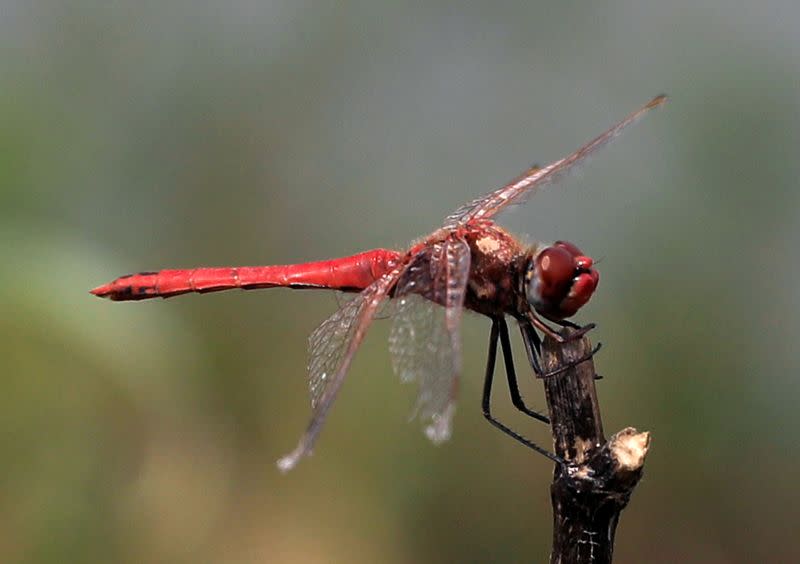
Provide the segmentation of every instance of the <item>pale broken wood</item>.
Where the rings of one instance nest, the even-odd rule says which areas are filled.
[[[600,412],[595,386],[596,378],[592,358],[574,365],[577,360],[587,357],[592,349],[586,336],[563,344],[546,337],[541,350],[545,374],[567,366],[563,372],[543,379],[550,416],[555,453],[567,462],[566,466],[556,465],[551,486],[551,499],[554,513],[551,564],[608,563],[612,561],[616,528],[620,516],[641,476],[650,441],[650,435],[630,427],[621,430],[607,441],[604,437]],[[572,330],[564,329],[562,336],[568,336]]]

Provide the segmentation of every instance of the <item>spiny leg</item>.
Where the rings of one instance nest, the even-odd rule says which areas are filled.
[[[596,327],[595,323],[590,323],[584,326],[579,326],[567,321],[561,320],[553,321],[563,327],[571,327],[577,330],[566,337],[559,334],[542,320],[532,309],[527,312],[526,318],[532,325],[557,342],[562,344],[568,341],[577,340]]]
[[[520,329],[527,356],[530,364],[536,376],[540,378],[543,373],[539,362],[539,358],[541,354],[541,339],[532,326],[528,321],[520,322]]]
[[[555,320],[555,323],[563,327],[571,328],[577,330],[583,330],[591,328],[592,329],[596,327],[595,323],[588,324],[585,326],[581,326],[577,324],[567,320]],[[598,343],[594,349],[588,357],[580,361],[587,360],[596,354],[600,349],[603,343]],[[604,377],[600,375],[595,373],[595,379],[599,380]]]
[[[562,373],[592,358],[602,347],[602,343],[597,343],[593,349],[579,358],[568,362],[568,363],[556,369],[541,375],[540,377],[544,379],[552,377]],[[595,375],[595,379],[600,379],[603,377]]]
[[[575,366],[592,358],[602,348],[602,343],[598,343],[592,350],[581,357],[549,372],[543,372],[538,359],[541,352],[541,340],[531,323],[526,320],[520,323],[520,328],[527,355],[530,363],[536,376],[543,379],[555,376]],[[595,326],[593,324],[589,324],[581,328],[587,330]],[[573,338],[574,334],[570,336],[570,340]],[[563,343],[563,339],[557,342]],[[585,330],[581,335],[585,334]]]
[[[529,448],[546,457],[558,464],[565,465],[565,461],[561,458],[541,447],[512,430],[498,421],[491,413],[491,391],[496,360],[497,350],[497,344],[500,333],[500,324],[497,319],[493,319],[492,327],[490,337],[490,343],[485,378],[482,401],[482,409],[484,417],[494,426],[503,432]]]
[[[562,327],[566,327],[578,330],[583,328],[579,325],[575,323],[565,319],[562,320],[554,320],[553,322]],[[590,324],[593,326],[594,328],[594,324]]]
[[[548,425],[550,421],[548,417],[527,407],[520,393],[514,366],[513,357],[507,324],[504,318],[499,318],[493,322],[499,325],[499,337],[503,353],[507,377],[512,403],[518,410]]]

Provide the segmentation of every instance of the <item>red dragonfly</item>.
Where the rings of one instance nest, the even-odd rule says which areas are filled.
[[[277,462],[280,469],[286,472],[311,451],[358,348],[376,314],[389,303],[394,319],[388,341],[394,369],[404,381],[417,381],[419,388],[416,413],[429,422],[425,432],[435,444],[449,438],[461,370],[460,325],[464,308],[483,314],[493,320],[483,396],[483,413],[493,425],[529,447],[560,463],[559,458],[503,425],[491,414],[490,398],[498,340],[501,344],[513,404],[526,414],[549,424],[548,418],[526,406],[518,390],[505,317],[510,315],[519,323],[531,366],[541,375],[536,355],[541,342],[536,329],[563,343],[563,339],[544,321],[579,328],[566,320],[588,301],[600,280],[592,260],[571,243],[535,244],[527,248],[492,220],[497,213],[561,177],[648,112],[664,103],[666,96],[658,96],[567,157],[543,167],[533,166],[508,184],[462,206],[447,217],[441,227],[405,251],[376,249],[343,258],[283,266],[204,268],[147,272],[124,276],[90,291],[95,295],[117,301],[169,297],[192,292],[204,293],[237,288],[252,289],[276,287],[332,289],[357,294],[310,334],[308,373],[313,417],[295,449]],[[588,324],[575,334],[579,335],[593,327]]]

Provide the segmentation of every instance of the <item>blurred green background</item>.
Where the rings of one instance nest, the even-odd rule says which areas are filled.
[[[386,345],[389,322],[377,321],[358,356],[314,454],[289,475],[280,475],[273,462],[294,447],[308,417],[304,350],[309,332],[338,306],[331,294],[282,290],[186,296],[167,301],[115,304],[89,297],[87,290],[123,273],[173,267],[283,263],[344,255],[374,247],[402,247],[433,228],[457,205],[508,180],[530,164],[560,158],[663,90],[672,99],[581,170],[503,218],[504,225],[530,240],[570,239],[602,262],[600,291],[577,319],[599,323],[593,337],[607,345],[596,360],[607,434],[629,425],[654,433],[645,475],[618,529],[617,562],[796,562],[800,459],[798,444],[798,291],[800,100],[800,8],[796,2],[530,2],[488,3],[254,2],[3,2],[0,6],[0,353],[4,391],[0,396],[0,562],[544,562],[550,545],[549,464],[491,428],[480,415],[479,400],[489,323],[473,314],[464,319],[465,372],[453,440],[435,448],[409,419],[415,391],[392,376]],[[517,429],[547,445],[548,430],[514,413],[501,386],[496,410]],[[540,383],[526,377],[524,392],[532,405],[544,405]]]

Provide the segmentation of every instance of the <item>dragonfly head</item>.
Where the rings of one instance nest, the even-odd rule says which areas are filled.
[[[593,260],[584,254],[572,243],[558,241],[552,245],[539,248],[532,253],[525,274],[525,291],[528,302],[537,312],[546,317],[554,319],[564,319],[572,316],[588,301],[599,283],[599,274],[593,267]]]

